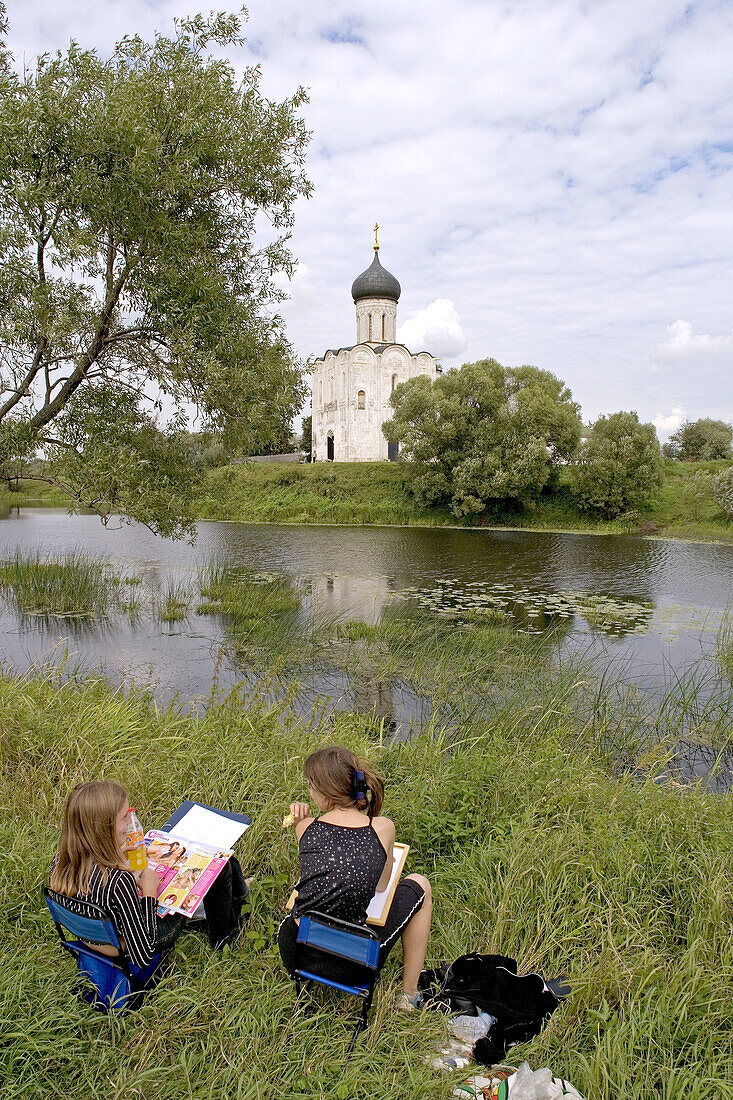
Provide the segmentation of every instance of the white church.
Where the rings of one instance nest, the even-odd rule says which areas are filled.
[[[351,292],[356,308],[356,345],[326,351],[322,357],[312,361],[312,453],[314,461],[371,461],[397,458],[397,444],[388,444],[382,432],[382,424],[391,417],[390,394],[398,384],[420,375],[426,375],[433,380],[443,371],[436,358],[424,350],[414,355],[404,345],[396,343],[397,309],[401,288],[397,279],[382,266],[379,260],[379,245],[375,226],[374,258],[371,264],[352,284]]]

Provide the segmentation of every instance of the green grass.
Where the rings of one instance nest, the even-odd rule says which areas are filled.
[[[24,614],[59,617],[104,618],[117,607],[119,596],[119,580],[103,561],[78,552],[70,552],[60,556],[37,553],[29,556],[17,551],[13,558],[0,561],[0,591]]]
[[[70,498],[59,490],[45,482],[21,478],[17,481],[5,482],[0,485],[0,508],[39,504],[56,506],[60,505],[67,506]]]
[[[181,621],[187,618],[193,601],[193,597],[190,588],[184,582],[169,580],[166,584],[161,595],[155,602],[155,614],[159,621],[170,623]],[[131,607],[133,601],[129,601]]]
[[[259,573],[223,562],[213,562],[199,572],[199,588],[203,600],[197,608],[199,614],[216,614],[228,616],[235,620],[258,618],[294,611],[299,607],[300,601],[287,578],[271,573]]]
[[[223,618],[228,643],[240,660],[276,671],[299,660],[303,653],[305,633],[300,613],[300,598],[289,579],[277,574],[256,572],[222,562],[213,562],[199,572],[199,587],[202,599],[197,608],[198,615],[217,615]]]
[[[646,518],[651,525],[660,525],[663,535],[704,540],[713,539],[733,542],[733,524],[725,520],[714,500],[712,489],[712,481],[715,475],[731,464],[724,461],[688,462],[665,460],[664,483],[657,498],[653,501]]]
[[[724,674],[733,686],[733,616],[728,612],[722,623],[716,641],[716,654],[718,664]]]
[[[406,489],[406,471],[399,463],[357,463],[284,465],[270,464],[239,464],[208,471],[196,506],[199,516],[206,519],[304,523],[388,525],[392,524],[457,525],[456,521],[447,510],[422,508],[413,501]]]
[[[713,500],[711,478],[725,463],[687,463],[666,461],[664,487],[647,510],[606,522],[578,511],[564,475],[556,492],[543,494],[534,505],[512,511],[491,512],[460,522],[446,508],[420,507],[409,494],[409,472],[402,464],[385,462],[287,465],[267,464],[240,464],[209,470],[198,490],[196,510],[201,519],[288,523],[506,527],[521,529],[611,534],[633,533],[710,540],[733,541],[733,527],[720,513]]]
[[[523,970],[570,973],[574,992],[537,1040],[511,1051],[511,1061],[550,1066],[593,1099],[731,1100],[733,1047],[733,898],[730,891],[731,797],[655,783],[653,770],[636,778],[612,779],[565,704],[566,688],[497,709],[491,720],[466,723],[451,742],[436,733],[408,744],[380,746],[342,714],[313,731],[286,711],[245,708],[235,695],[198,718],[161,710],[95,683],[60,685],[51,681],[0,679],[0,928],[4,959],[0,974],[0,1098],[29,1100],[82,1094],[86,1100],[303,1097],[390,1100],[449,1097],[455,1081],[432,1072],[425,1061],[445,1031],[441,1016],[395,1016],[389,1008],[399,974],[398,959],[390,962],[377,996],[372,1025],[348,1064],[345,1055],[355,1008],[345,999],[319,994],[314,1016],[299,1009],[272,942],[296,868],[295,844],[280,828],[285,805],[304,796],[302,757],[316,745],[338,738],[371,757],[387,776],[387,812],[396,820],[398,837],[411,844],[410,868],[430,875],[437,903],[428,959],[430,965],[471,949],[513,954]],[[173,970],[139,1013],[120,1019],[97,1016],[72,996],[74,964],[63,956],[39,894],[57,838],[62,804],[72,784],[103,775],[118,779],[131,791],[143,822],[155,826],[186,796],[248,812],[254,820],[240,847],[246,873],[255,875],[248,929],[230,954],[214,956],[195,934],[180,940]]]

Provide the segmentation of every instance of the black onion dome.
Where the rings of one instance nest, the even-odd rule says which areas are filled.
[[[401,293],[401,288],[397,279],[380,264],[376,249],[374,258],[370,267],[360,274],[354,281],[351,289],[352,297],[355,302],[365,298],[387,298],[397,302]]]

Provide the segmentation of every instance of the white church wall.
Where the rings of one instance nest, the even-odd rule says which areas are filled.
[[[336,353],[329,351],[324,358],[313,363],[313,435],[316,460],[325,460],[328,456],[328,435],[333,434],[333,461],[362,461],[387,460],[388,445],[382,431],[382,424],[393,415],[388,399],[396,385],[422,374],[437,377],[436,360],[429,353],[423,352],[414,356],[402,345],[394,345],[377,354],[368,344],[358,344],[353,348]]]
[[[394,343],[396,336],[396,323],[397,303],[387,298],[369,298],[356,301],[357,335],[357,342],[362,343]]]

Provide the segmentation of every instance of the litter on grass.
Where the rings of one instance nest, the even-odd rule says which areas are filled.
[[[508,1071],[508,1067],[492,1067],[488,1076],[477,1075],[458,1085],[453,1092],[453,1096],[465,1100],[583,1100],[581,1094],[566,1080],[554,1077],[550,1069],[545,1067],[533,1071],[527,1062],[523,1062],[515,1072]]]

